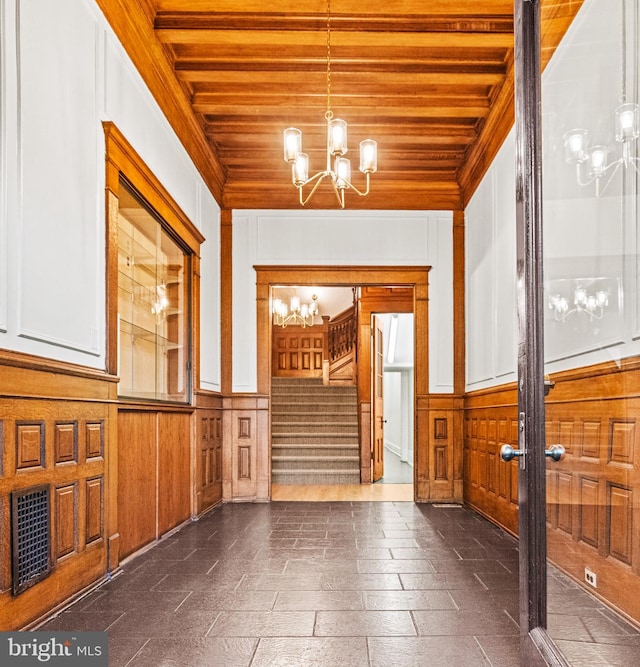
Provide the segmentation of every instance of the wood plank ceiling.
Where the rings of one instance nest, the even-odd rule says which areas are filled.
[[[365,178],[357,169],[359,140],[373,137],[378,143],[378,172],[371,177],[371,192],[366,198],[347,192],[347,209],[462,209],[513,123],[513,0],[386,0],[382,2],[331,0],[331,105],[334,116],[347,120],[354,184],[362,186]],[[327,80],[327,1],[319,0],[96,0],[115,30],[223,208],[298,208],[298,193],[291,183],[291,167],[283,161],[282,131],[292,125],[303,131],[303,147],[310,157],[310,174],[325,168]],[[583,0],[550,0],[543,4],[545,56],[547,60]],[[331,186],[321,187],[308,204],[308,208],[337,208]]]

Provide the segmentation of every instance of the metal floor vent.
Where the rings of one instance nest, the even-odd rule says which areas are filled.
[[[46,577],[51,569],[50,501],[50,489],[48,484],[12,492],[12,554],[13,594],[17,595]]]

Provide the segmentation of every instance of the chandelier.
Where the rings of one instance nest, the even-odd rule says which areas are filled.
[[[632,167],[639,173],[640,158],[632,153],[633,143],[640,135],[639,109],[636,103],[626,103],[617,107],[615,113],[616,141],[622,144],[621,155],[618,159],[608,162],[609,149],[604,143],[588,147],[588,130],[579,128],[571,130],[563,135],[565,151],[565,158],[568,163],[576,164],[576,176],[579,186],[587,186],[595,181],[595,191],[596,197],[602,196],[613,177],[621,166],[625,169]]]
[[[310,303],[305,303],[301,304],[300,299],[297,295],[291,297],[289,307],[285,302],[280,299],[274,299],[272,308],[273,318],[273,323],[284,328],[288,325],[298,325],[304,327],[314,325],[315,317],[318,314],[317,295],[314,294]]]
[[[621,103],[615,110],[615,141],[621,145],[621,153],[618,158],[609,162],[609,152],[613,153],[606,144],[589,145],[588,131],[580,127],[564,133],[563,137],[566,162],[576,165],[576,178],[579,186],[587,186],[595,182],[595,197],[602,196],[615,175],[621,167],[625,170],[631,168],[640,173],[640,159],[635,152],[635,141],[640,135],[640,119],[638,103],[626,101],[627,68],[626,1],[621,0],[622,19],[621,50],[622,56],[621,60],[622,66],[621,72],[622,88]],[[631,52],[635,55],[637,51],[637,35],[634,27]]]
[[[575,314],[582,314],[588,316],[589,321],[600,320],[604,315],[604,309],[608,306],[609,296],[607,290],[599,290],[594,293],[589,293],[583,286],[577,286],[574,291],[572,308],[568,298],[559,294],[550,295],[549,300],[549,308],[553,310],[554,317],[557,321],[564,322],[570,317]]]
[[[302,151],[302,132],[293,126],[284,130],[284,160],[292,165],[292,183],[298,189],[300,205],[305,206],[323,180],[328,178],[341,208],[345,208],[345,190],[351,190],[361,196],[365,196],[369,193],[370,175],[377,171],[377,142],[371,139],[366,139],[360,142],[360,159],[359,170],[366,175],[366,187],[364,191],[359,190],[351,181],[351,164],[349,159],[344,157],[347,152],[347,125],[345,121],[334,117],[331,108],[331,39],[330,0],[327,0],[327,68],[326,72],[327,92],[327,102],[325,116],[327,127],[326,158],[325,169],[309,177],[309,159],[307,154]],[[303,189],[307,186],[312,186],[307,195],[303,196]]]

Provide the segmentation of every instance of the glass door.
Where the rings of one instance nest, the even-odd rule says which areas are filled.
[[[586,0],[544,75],[540,76],[540,2],[516,0],[516,154],[518,317],[518,447],[502,447],[503,459],[518,459],[521,660],[523,665],[640,664],[640,528],[640,265],[638,261],[639,124],[638,106],[639,0]]]
[[[547,613],[547,631],[570,664],[640,665],[640,637],[627,619],[640,623],[640,441],[639,400],[640,306],[638,250],[638,139],[639,0],[593,0],[585,2],[543,76],[542,89],[544,272],[544,371],[554,384],[546,399],[546,444],[562,446],[566,452],[560,461],[546,463]]]

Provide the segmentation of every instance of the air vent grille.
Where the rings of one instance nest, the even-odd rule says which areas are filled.
[[[46,485],[12,492],[12,521],[13,543],[12,558],[13,580],[13,594],[17,595],[38,582],[48,575],[51,569],[50,508],[50,488]]]

